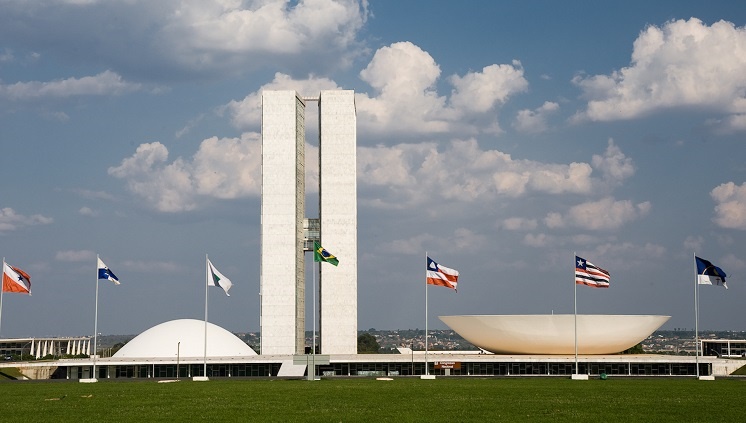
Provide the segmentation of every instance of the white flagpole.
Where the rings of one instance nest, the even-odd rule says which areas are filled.
[[[205,306],[204,329],[204,353],[203,357],[204,373],[203,377],[207,378],[207,364],[206,360],[207,350],[207,330],[208,308],[208,290],[209,266],[209,261],[207,253],[206,256],[206,260],[205,264],[206,268],[206,277],[204,282],[205,286]]]
[[[577,282],[575,279],[575,272],[573,269],[573,275],[574,297],[574,341],[575,363],[575,374],[578,375],[578,349],[577,326]],[[577,257],[576,251],[574,254],[574,261]],[[575,264],[577,268],[577,263],[575,263]]]
[[[99,256],[97,253],[96,268],[96,281],[95,306],[94,329],[94,337],[93,360],[93,373],[90,378],[94,380],[98,379],[97,378],[96,371],[97,347],[97,335],[98,331],[97,329],[98,307],[98,290],[99,286],[98,269]]]
[[[428,301],[427,278],[427,270],[426,271],[425,286],[426,307],[425,310],[425,318],[426,316],[425,325],[425,375],[429,375],[428,351]],[[427,269],[428,263],[428,255],[426,250],[426,269]]]
[[[4,288],[4,282],[0,282],[0,328],[1,330],[2,312],[2,307]],[[5,257],[3,257],[3,281],[5,277]]]
[[[312,355],[316,356],[315,355],[316,343],[316,322],[317,318],[316,311],[316,263],[314,256],[313,267],[313,300],[313,324]],[[314,365],[314,374],[315,372],[315,356],[313,361]],[[314,378],[315,380],[315,373]]]
[[[696,251],[694,254],[694,267],[695,273],[694,284],[694,295],[695,327],[695,357],[696,375],[699,379],[699,367],[698,362],[699,352],[698,329],[698,309],[699,311],[698,302],[698,274],[696,258]]]

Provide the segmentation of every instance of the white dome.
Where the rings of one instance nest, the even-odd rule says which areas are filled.
[[[204,345],[205,321],[189,319],[180,319],[159,324],[141,333],[130,341],[116,353],[112,356],[118,358],[176,358],[177,352],[182,357],[204,357]],[[235,335],[220,327],[208,322],[207,327],[207,357],[230,357],[257,356],[256,352]]]

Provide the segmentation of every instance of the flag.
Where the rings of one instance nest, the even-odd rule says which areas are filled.
[[[608,288],[610,284],[610,275],[608,271],[594,265],[581,257],[575,256],[575,262],[576,266],[575,275],[576,284],[581,284],[593,287]]]
[[[31,287],[30,276],[24,271],[16,267],[11,266],[4,262],[3,274],[2,291],[5,292],[30,294]]]
[[[232,282],[215,268],[212,264],[208,258],[207,263],[207,286],[217,286],[223,289],[228,297],[230,295],[228,292],[232,286]]]
[[[457,284],[459,273],[458,271],[438,264],[428,257],[427,258],[427,265],[426,276],[427,284],[441,286],[453,289],[457,292]]]
[[[118,285],[120,284],[119,279],[104,263],[99,257],[98,260],[98,279],[102,279],[111,281]]]
[[[337,266],[339,262],[337,258],[322,247],[318,242],[314,241],[314,262],[327,262],[335,266]]]
[[[708,261],[695,256],[695,260],[697,269],[697,284],[716,285],[721,285],[727,289],[728,289],[725,279],[727,275],[722,269],[714,265]]]

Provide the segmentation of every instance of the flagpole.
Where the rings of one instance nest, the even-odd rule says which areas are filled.
[[[3,282],[0,283],[0,334],[1,332],[2,312],[2,306],[4,289],[5,269],[5,257],[3,257]]]
[[[206,268],[205,291],[205,306],[204,329],[204,350],[203,359],[204,373],[204,377],[207,378],[207,364],[206,360],[207,350],[207,330],[208,308],[208,289],[209,267],[209,261],[207,253],[206,255],[205,268]]]
[[[97,331],[98,308],[98,290],[99,286],[98,269],[99,256],[97,253],[96,270],[96,281],[95,306],[94,329],[94,337],[93,360],[93,373],[90,378],[93,380],[97,380],[96,370],[97,348],[97,337],[98,329]]]
[[[317,319],[316,310],[316,262],[314,259],[313,264],[313,297],[313,322],[312,353],[315,357],[316,341],[316,321]],[[313,360],[314,366],[314,380],[315,378],[315,359]]]
[[[698,304],[698,274],[696,256],[696,251],[694,254],[694,267],[695,273],[694,284],[694,295],[695,327],[695,357],[696,375],[699,379],[699,367],[698,362],[699,352],[698,329],[698,313],[699,309]]]
[[[425,295],[426,299],[425,318],[426,316],[425,325],[425,375],[429,375],[428,351],[428,301],[427,278],[427,273],[426,271],[425,286]],[[428,255],[426,250],[426,270],[427,268],[427,263]]]
[[[575,276],[573,276],[574,296],[574,342],[575,364],[575,374],[578,375],[578,348],[577,325],[577,281],[575,280]],[[577,254],[578,253],[574,252],[574,260],[577,260]],[[575,264],[577,268],[577,263],[575,263]],[[575,272],[572,273],[575,275]]]

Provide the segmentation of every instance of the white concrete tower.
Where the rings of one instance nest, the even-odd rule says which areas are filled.
[[[354,90],[330,90],[321,92],[319,100],[320,137],[319,180],[320,185],[319,208],[321,235],[321,245],[340,260],[337,267],[321,262],[320,292],[320,345],[322,354],[357,354],[357,202],[356,179],[356,116]]]
[[[262,95],[262,171],[261,216],[260,312],[261,340],[261,354],[303,354],[305,345],[305,292],[303,219],[305,212],[305,152],[305,105],[301,97],[294,91],[264,91]]]

